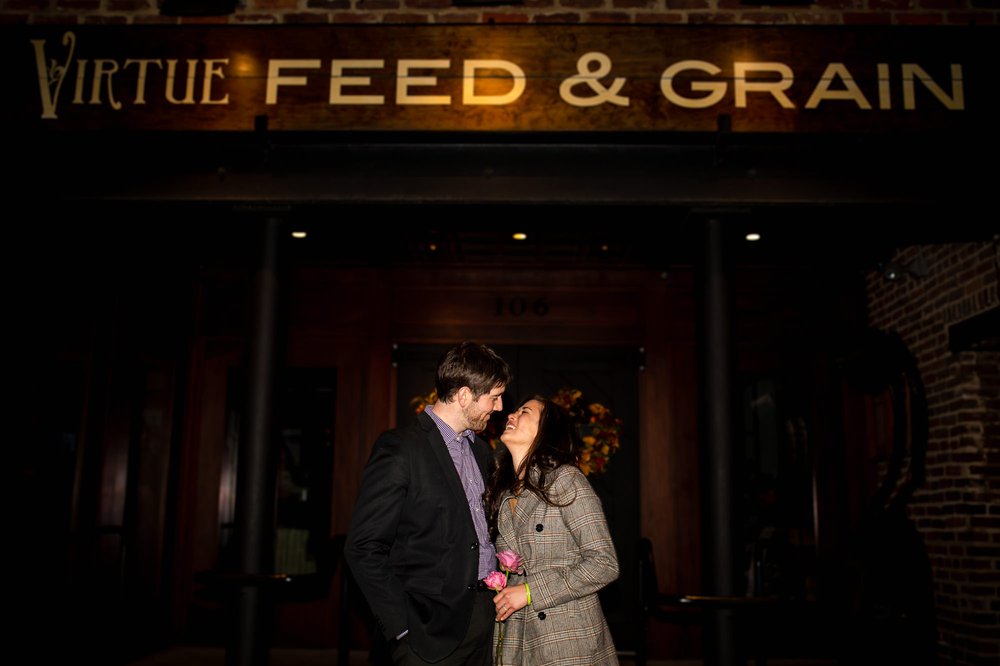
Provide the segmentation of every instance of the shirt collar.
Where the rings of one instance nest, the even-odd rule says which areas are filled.
[[[434,412],[433,405],[429,405],[425,410],[437,427],[444,441],[449,445],[459,439],[467,441],[471,443],[475,436],[473,430],[467,429],[457,433],[452,427],[445,422]]]

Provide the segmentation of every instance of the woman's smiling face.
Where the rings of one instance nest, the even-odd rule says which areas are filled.
[[[505,429],[500,440],[510,449],[514,447],[528,449],[534,441],[538,431],[541,413],[544,408],[543,404],[536,400],[529,400],[508,416]]]

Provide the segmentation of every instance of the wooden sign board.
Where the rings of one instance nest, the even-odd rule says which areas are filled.
[[[228,27],[74,26],[24,26],[3,29],[1,44],[8,92],[1,114],[7,129],[252,130],[265,116],[268,129],[278,131],[714,132],[722,123],[737,132],[876,132],[985,127],[998,108],[994,68],[1000,60],[1000,31],[994,28],[806,27],[528,25],[506,26],[242,26]]]

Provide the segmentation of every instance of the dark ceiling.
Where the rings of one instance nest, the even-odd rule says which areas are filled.
[[[449,134],[436,136],[196,134],[99,134],[21,136],[5,166],[15,208],[24,210],[26,223],[9,232],[19,260],[36,263],[39,252],[73,263],[119,260],[222,264],[256,261],[263,219],[279,218],[286,230],[306,229],[309,238],[287,244],[285,257],[305,265],[480,265],[550,267],[662,267],[699,262],[705,220],[722,219],[736,262],[869,267],[886,260],[894,247],[916,244],[990,240],[999,226],[988,212],[997,170],[972,157],[991,148],[991,141],[970,136],[581,135],[472,137]],[[743,241],[749,230],[763,234],[758,244]],[[525,242],[511,239],[517,230],[529,234]]]

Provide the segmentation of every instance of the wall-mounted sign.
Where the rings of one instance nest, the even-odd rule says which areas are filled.
[[[2,53],[10,92],[0,112],[7,127],[169,130],[251,130],[263,115],[270,130],[429,131],[715,131],[724,115],[734,131],[789,132],[867,131],[944,129],[983,124],[996,113],[995,64],[1000,61],[1000,31],[991,28],[622,26],[263,26],[245,27],[27,26],[3,30]]]

